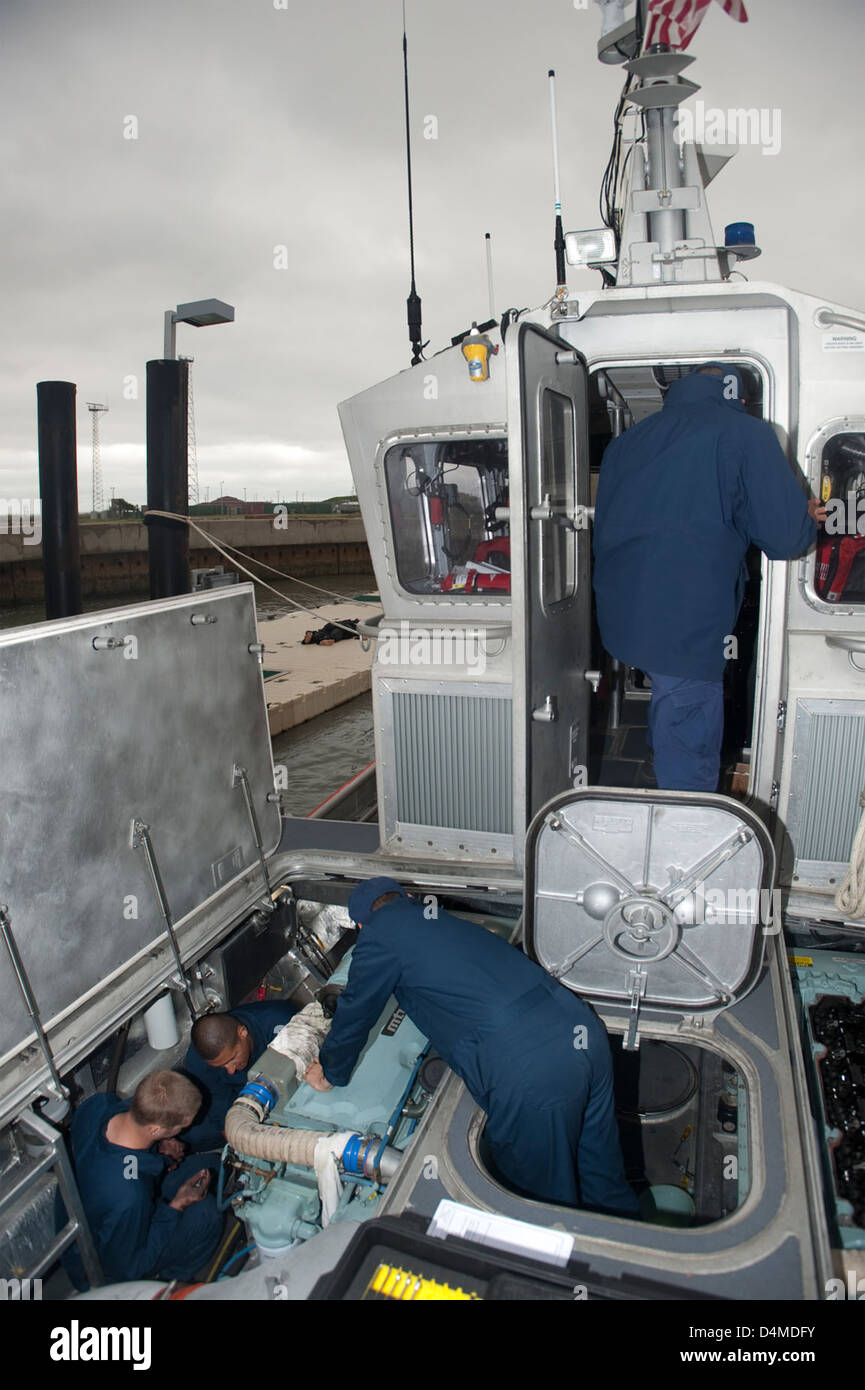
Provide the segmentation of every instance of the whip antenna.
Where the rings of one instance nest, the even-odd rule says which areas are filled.
[[[555,90],[555,70],[549,70],[552,141],[555,211],[555,233],[554,244],[556,259],[557,290],[562,292],[566,287],[565,248],[561,210],[557,132],[557,124]]]
[[[412,188],[410,127],[409,120],[409,94],[405,0],[403,0],[403,45],[407,174],[410,250],[411,284],[410,293],[407,299],[407,317],[409,336],[412,347],[412,365],[417,365],[422,359],[422,321],[421,300],[416,291],[415,278]]]
[[[494,292],[492,260],[491,239],[490,233],[486,233],[485,237],[487,268],[489,303],[489,310],[490,318],[494,320],[496,316]]]

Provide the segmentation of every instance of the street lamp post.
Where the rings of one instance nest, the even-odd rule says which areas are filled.
[[[176,358],[176,323],[185,323],[198,327],[233,322],[235,315],[235,307],[217,299],[210,299],[178,305],[174,310],[164,311],[164,360],[172,360]]]

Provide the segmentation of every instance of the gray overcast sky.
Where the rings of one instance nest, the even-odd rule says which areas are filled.
[[[105,492],[144,500],[144,363],[162,354],[162,311],[180,302],[216,296],[236,305],[236,324],[208,329],[178,328],[178,352],[193,354],[200,486],[240,494],[315,498],[352,489],[335,403],[409,364],[404,302],[409,289],[402,97],[401,1],[208,0],[0,0],[0,142],[5,188],[0,497],[37,495],[35,382],[60,378],[78,383],[79,497],[90,505],[89,399],[110,403],[102,430]],[[497,309],[539,305],[554,289],[547,69],[556,67],[565,227],[598,226],[597,201],[622,74],[596,61],[601,12],[582,0],[407,0],[412,100],[417,280],[431,352],[488,311],[483,233],[493,233]],[[865,309],[861,232],[865,217],[859,113],[865,11],[860,0],[748,0],[749,24],[733,23],[713,4],[690,50],[705,107],[766,107],[781,112],[782,145],[775,157],[744,147],[709,191],[716,236],[730,220],[753,220],[764,254],[749,273]],[[599,285],[595,272],[571,275],[571,287]],[[288,247],[288,269],[274,268],[274,246]],[[139,377],[139,399],[124,399],[124,380]],[[438,139],[424,139],[424,117],[436,116]]]

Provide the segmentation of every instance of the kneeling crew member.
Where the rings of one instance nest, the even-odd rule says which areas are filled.
[[[181,1136],[195,1152],[223,1145],[224,1118],[247,1080],[249,1066],[263,1053],[272,1039],[293,1016],[296,1010],[292,1004],[277,1002],[261,1002],[240,1006],[227,1013],[205,1015],[197,1020],[191,1029],[191,1043],[183,1063],[183,1069],[194,1081],[204,1096],[204,1106],[196,1118],[196,1123]]]
[[[182,1159],[183,1145],[175,1138],[197,1113],[202,1097],[193,1082],[176,1072],[164,1070],[150,1074],[138,1086],[131,1102],[108,1092],[89,1097],[76,1112],[71,1123],[72,1152],[81,1197],[106,1278],[111,1282],[153,1278],[190,1281],[216,1250],[223,1224],[214,1198],[207,1195],[212,1171],[198,1158]]]
[[[355,947],[346,988],[339,999],[331,1031],[304,1078],[319,1091],[347,1084],[369,1033],[391,994],[466,1086],[488,1117],[485,1132],[497,1168],[512,1185],[541,1200],[629,1215],[637,1213],[637,1200],[625,1177],[614,1111],[612,1064],[605,1026],[585,1003],[518,950],[480,926],[440,910],[433,921],[393,878],[376,878],[356,888],[348,910],[362,932]]]

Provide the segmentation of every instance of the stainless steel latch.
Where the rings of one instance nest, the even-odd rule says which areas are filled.
[[[642,998],[645,996],[648,979],[648,975],[645,969],[640,966],[632,970],[629,976],[629,986],[631,991],[630,1000],[628,1030],[623,1042],[623,1050],[634,1051],[639,1049],[640,1042],[639,1033],[639,1016]]]
[[[532,711],[532,719],[536,722],[545,722],[550,723],[554,722],[558,719],[557,696],[548,694],[543,703]]]

